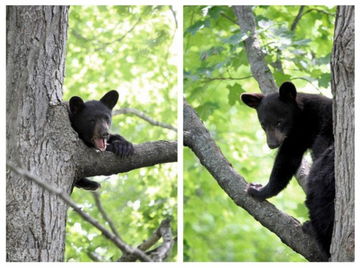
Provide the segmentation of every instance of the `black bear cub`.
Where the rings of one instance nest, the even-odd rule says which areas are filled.
[[[112,111],[113,108],[117,102],[119,97],[117,91],[113,90],[105,94],[99,101],[95,100],[84,102],[80,97],[76,96],[72,97],[69,102],[70,112],[70,118],[71,124],[74,129],[87,146],[92,147],[100,151],[110,151],[121,157],[124,157],[133,154],[133,145],[121,136],[119,135],[114,135],[109,133],[109,129],[111,125]],[[96,190],[100,185],[100,184],[85,178],[83,178],[76,181],[75,186],[89,190]]]
[[[278,93],[273,93],[265,96],[261,94],[250,94],[246,93],[241,95],[242,101],[248,106],[256,109],[259,121],[266,134],[267,144],[271,149],[279,148],[268,183],[264,186],[252,183],[248,185],[247,192],[256,199],[262,201],[276,195],[286,187],[292,177],[296,172],[300,165],[304,154],[307,149],[311,149],[313,162],[307,181],[306,194],[306,204],[309,210],[310,221],[304,224],[304,231],[315,236],[323,250],[329,255],[334,218],[334,203],[335,191],[334,168],[334,142],[332,120],[332,100],[321,95],[297,93],[295,86],[290,82],[285,82],[280,87]]]

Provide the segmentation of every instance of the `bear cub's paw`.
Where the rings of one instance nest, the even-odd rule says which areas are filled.
[[[263,185],[262,184],[254,183],[249,183],[246,188],[246,192],[255,199],[259,201],[263,201],[267,198],[263,197],[261,190],[263,189]]]
[[[94,181],[90,180],[86,178],[80,178],[75,184],[76,187],[85,189],[86,190],[95,191],[102,186],[98,183]]]
[[[119,135],[112,135],[109,141],[109,143],[106,150],[114,153],[118,156],[123,157],[127,157],[131,156],[134,152],[134,148],[132,143],[129,142]]]

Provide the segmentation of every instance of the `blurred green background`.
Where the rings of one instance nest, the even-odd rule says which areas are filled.
[[[176,126],[177,122],[177,54],[174,37],[178,27],[174,11],[168,6],[70,6],[67,48],[64,101],[68,101],[74,95],[81,96],[84,100],[99,99],[108,91],[115,89],[119,92],[120,98],[114,110],[123,107],[135,108],[143,112],[155,120]],[[172,232],[176,237],[177,227],[177,163],[169,163],[135,170],[122,174],[94,178],[103,185],[99,191],[102,204],[125,242],[135,247],[149,237],[166,217],[172,217]],[[88,223],[83,221],[73,210],[69,208],[66,238],[65,261],[91,261],[97,259],[103,261],[116,261],[122,253],[96,229]],[[177,136],[176,132],[151,125],[138,117],[124,114],[113,116],[112,133],[119,133],[135,144],[159,140],[176,140]],[[86,212],[108,227],[96,207],[92,194],[87,191],[75,188],[72,197]],[[168,261],[175,261],[177,257],[176,242]]]
[[[249,182],[267,183],[271,170],[276,152],[269,149],[266,144],[266,138],[258,122],[255,110],[249,108],[240,102],[239,95],[244,92],[260,92],[257,82],[252,76],[242,42],[246,36],[241,33],[232,8],[227,6],[186,6],[184,11],[184,92],[186,99],[195,109],[219,147],[235,169]],[[184,152],[184,261],[306,261],[302,256],[293,251],[281,242],[279,238],[261,225],[245,211],[235,205],[201,164],[191,150],[185,147]],[[292,26],[301,6],[258,6],[253,9],[256,18],[257,32],[263,52],[267,54],[265,59],[271,70],[278,85],[287,80],[292,80],[300,91],[324,94],[331,97],[330,82],[330,60],[336,8],[324,6],[303,6],[301,18],[292,30]],[[277,208],[304,222],[308,217],[304,203],[305,195],[294,179],[289,186],[277,196],[269,199]]]

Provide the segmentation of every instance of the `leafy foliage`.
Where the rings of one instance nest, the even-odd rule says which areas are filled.
[[[265,136],[257,120],[255,111],[241,103],[238,96],[243,92],[259,92],[258,86],[252,75],[243,44],[248,34],[241,33],[232,8],[225,6],[186,6],[184,10],[184,88],[187,101],[194,107],[226,157],[232,164],[234,168],[250,182],[266,183],[270,174],[275,153],[266,147]],[[190,150],[184,149],[184,261],[304,261],[303,257],[294,252],[280,241],[278,237],[263,227],[245,211],[236,206],[217,184],[211,176],[202,166]],[[258,6],[254,8],[257,25],[257,33],[261,41],[260,46],[266,55],[266,60],[278,85],[286,80],[293,80],[300,90],[330,95],[329,85],[330,81],[330,58],[335,12],[335,8],[306,6],[302,16],[294,30],[290,29],[301,7],[295,6]],[[294,179],[285,190],[270,200],[280,209],[303,222],[307,219],[307,210],[304,205],[305,196]]]
[[[169,6],[71,6],[70,11],[67,51],[64,100],[68,100],[71,96],[78,95],[87,100],[98,99],[109,90],[116,89],[121,96],[115,108],[126,107],[136,108],[156,120],[176,126],[177,110],[177,101],[176,80],[177,69],[175,64],[176,52],[174,48],[173,39],[176,29],[176,20]],[[136,170],[130,172],[109,177],[98,177],[97,180],[102,182],[100,196],[103,206],[125,242],[132,246],[136,246],[149,237],[165,217],[172,217],[172,230],[176,236],[177,210],[177,171],[175,162]],[[122,253],[96,229],[79,217],[73,210],[69,210],[68,215],[66,242],[66,261],[91,261],[93,254],[103,261],[116,261]],[[138,117],[126,115],[118,115],[113,118],[112,133],[119,133],[134,143],[139,143],[157,140],[176,140],[175,132],[150,125]],[[107,227],[97,208],[91,193],[80,189],[74,189],[72,196],[84,210]],[[168,260],[172,261],[176,260],[176,247]]]

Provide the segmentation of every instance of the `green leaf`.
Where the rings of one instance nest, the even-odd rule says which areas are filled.
[[[204,19],[206,20],[201,20],[196,22],[185,30],[185,34],[188,34],[195,35],[197,32],[205,27],[209,27],[210,25],[210,20],[208,19]]]
[[[245,91],[240,84],[237,83],[233,85],[228,85],[227,88],[229,90],[228,97],[228,101],[230,105],[234,105],[237,102],[241,103],[240,100],[240,95],[245,92]]]
[[[207,120],[210,115],[217,109],[219,108],[219,107],[218,103],[214,102],[207,102],[203,104],[202,104],[195,108],[196,111],[202,120]]]
[[[227,43],[232,45],[236,45],[240,43],[246,39],[247,37],[248,39],[248,34],[246,33],[239,32],[227,38],[224,38],[223,37],[222,42]]]
[[[218,55],[225,50],[225,48],[221,46],[215,46],[217,47],[212,47],[209,49],[201,52],[200,54],[200,58],[202,61],[207,59],[209,57],[213,55]]]
[[[329,88],[331,79],[331,74],[329,73],[325,73],[323,74],[319,77],[318,82],[319,86],[325,88]]]
[[[277,85],[281,85],[283,82],[291,80],[291,75],[288,75],[283,73],[279,71],[275,71],[273,75],[274,75],[274,78]]]
[[[231,63],[230,63],[232,67],[234,67],[235,70],[241,66],[243,65],[247,66],[248,65],[248,61],[245,49],[242,49],[240,52],[234,55],[232,55]]]

